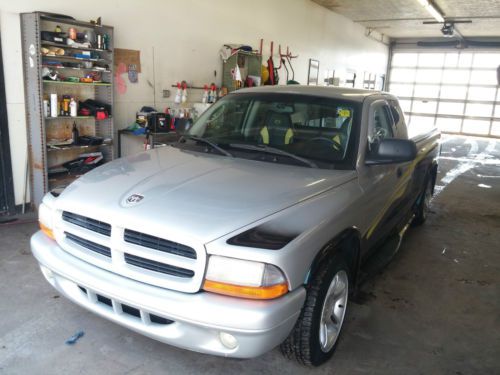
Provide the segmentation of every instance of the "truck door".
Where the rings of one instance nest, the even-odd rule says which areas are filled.
[[[373,148],[377,147],[377,143],[386,138],[394,138],[396,134],[395,123],[389,106],[386,100],[380,99],[373,102],[368,109],[368,121],[366,134],[360,141],[360,157],[358,161],[358,180],[364,192],[364,204],[365,210],[363,214],[365,222],[364,240],[366,241],[366,248],[370,248],[384,239],[408,212],[402,209],[407,199],[407,186],[411,176],[404,172],[409,168],[409,163],[370,165],[365,164],[366,157]]]

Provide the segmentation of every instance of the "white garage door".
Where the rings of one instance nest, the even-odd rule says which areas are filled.
[[[429,127],[436,126],[443,132],[449,133],[500,137],[500,92],[497,79],[497,69],[500,64],[500,52],[456,52],[394,52],[392,59],[388,90],[399,97],[409,125],[410,132],[415,133],[423,131]]]

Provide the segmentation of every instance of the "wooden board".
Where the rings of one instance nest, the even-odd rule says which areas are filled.
[[[136,65],[136,69],[139,74],[141,71],[140,54],[140,50],[135,50],[115,48],[114,51],[114,70],[116,71],[119,64],[124,63],[128,71],[128,66],[132,64]]]

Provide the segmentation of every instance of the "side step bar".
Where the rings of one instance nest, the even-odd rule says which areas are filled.
[[[415,216],[413,214],[410,219],[399,232],[388,238],[367,260],[361,268],[358,280],[358,286],[360,285],[383,270],[390,262],[399,250],[404,236]]]

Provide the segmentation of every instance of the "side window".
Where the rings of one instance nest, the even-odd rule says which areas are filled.
[[[386,138],[393,138],[394,136],[393,129],[394,121],[390,113],[390,108],[386,105],[378,105],[373,112],[373,124],[369,138],[369,143],[374,143]]]
[[[390,101],[390,108],[392,116],[395,122],[395,138],[403,139],[407,139],[408,138],[404,115],[397,101]]]

